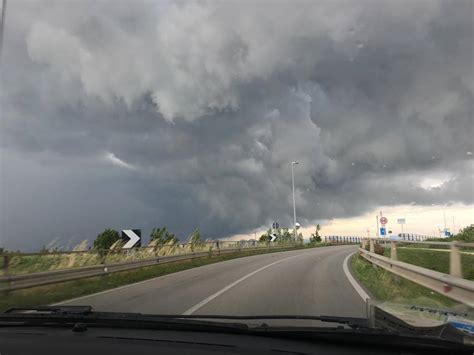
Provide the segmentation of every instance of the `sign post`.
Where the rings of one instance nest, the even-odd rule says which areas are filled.
[[[404,233],[403,228],[403,226],[406,222],[405,218],[399,218],[398,220],[397,218],[397,223],[401,225],[401,230],[402,234]]]
[[[377,226],[376,231],[377,231],[376,235],[377,233],[377,238],[381,237],[380,236],[379,223],[378,217],[376,214],[376,222]]]
[[[386,224],[388,223],[388,219],[386,217],[382,216],[380,218],[380,222],[382,226],[380,229],[380,234],[381,236],[385,236],[387,235],[386,230]]]

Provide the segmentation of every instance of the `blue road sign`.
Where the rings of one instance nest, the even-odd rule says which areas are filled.
[[[385,236],[386,234],[386,228],[382,227],[381,229],[380,227],[380,234],[381,236]]]

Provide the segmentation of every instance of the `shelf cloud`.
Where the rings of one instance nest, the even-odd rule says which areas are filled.
[[[474,203],[473,170],[473,4],[471,0],[297,1],[218,2],[214,1],[80,1],[18,1],[8,3],[1,66],[2,78],[0,143],[2,167],[0,202],[0,244],[19,248],[45,246],[49,241],[91,238],[106,227],[145,229],[165,225],[184,239],[197,227],[206,237],[215,238],[246,232],[277,220],[283,225],[292,223],[290,162],[296,159],[297,213],[303,226],[325,219],[358,216],[380,205]],[[425,188],[421,181],[439,180],[439,176],[448,177],[438,184]]]

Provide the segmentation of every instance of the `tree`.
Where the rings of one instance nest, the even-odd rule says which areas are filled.
[[[470,242],[474,242],[474,225],[470,225],[462,229],[455,235],[453,235],[447,238],[431,238],[427,240],[429,241],[435,241],[448,242],[457,241]]]
[[[100,233],[96,238],[93,243],[93,248],[97,250],[104,249],[110,249],[110,248],[116,241],[120,239],[120,237],[118,231],[111,229],[105,229],[104,232]]]
[[[301,232],[297,234],[297,240],[299,243],[303,243],[303,235]]]
[[[150,241],[154,241],[156,246],[171,245],[177,244],[179,241],[177,237],[173,234],[168,232],[166,227],[162,227],[164,228],[153,228],[153,229],[150,235]]]
[[[268,229],[259,239],[260,242],[268,242],[271,240],[272,234],[275,234],[276,238],[273,242],[282,243],[287,243],[295,241],[294,234],[290,232],[288,228],[284,228]],[[302,239],[302,237],[301,233],[297,235],[297,237]]]
[[[315,233],[312,233],[310,239],[310,244],[314,245],[315,244],[321,242],[321,237],[319,232],[321,231],[321,227],[320,224],[317,224],[315,231]]]
[[[271,236],[272,230],[270,229],[268,229],[265,233],[260,236],[259,241],[262,242],[266,242],[270,241],[271,237],[270,234]]]
[[[455,240],[457,240],[467,242],[474,242],[474,225],[471,225],[464,228],[457,234],[452,238]]]
[[[291,241],[294,240],[294,236],[293,234],[289,232],[288,228],[279,228],[277,231],[277,241],[282,243],[286,243]]]
[[[196,229],[192,234],[189,240],[189,244],[191,245],[191,249],[194,253],[195,248],[198,247],[202,246],[204,243],[201,237],[200,233],[198,229]]]

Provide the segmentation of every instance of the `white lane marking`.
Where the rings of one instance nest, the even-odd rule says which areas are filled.
[[[86,295],[71,299],[66,300],[52,304],[52,306],[58,305],[62,305],[67,303],[74,302],[92,297],[98,296],[109,293],[136,286],[147,283],[156,281],[159,279],[166,278],[180,274],[195,271],[198,269],[209,268],[214,266],[217,264],[221,264],[235,261],[243,258],[237,258],[235,259],[227,260],[219,262],[201,266],[192,268],[185,270],[180,271],[165,275],[160,276],[145,280],[130,284],[106,290],[91,294]],[[273,255],[270,253],[265,254],[257,254],[253,256]]]
[[[277,261],[262,267],[244,276],[232,283],[215,293],[188,309],[182,315],[190,315],[210,302],[230,289],[245,280],[259,272],[277,264],[287,260],[309,254],[310,253],[301,254],[294,256],[288,257]]]
[[[351,256],[353,256],[356,252],[350,254],[344,259],[343,264],[343,270],[347,278],[353,287],[363,300],[365,303],[369,298],[370,300],[370,297],[353,277],[349,270],[348,263],[349,260]]]

